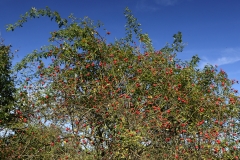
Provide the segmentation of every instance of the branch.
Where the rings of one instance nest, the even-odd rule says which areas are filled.
[[[66,26],[68,21],[66,19],[62,19],[59,14],[59,13],[55,11],[51,11],[49,7],[46,7],[46,9],[42,9],[38,10],[34,7],[30,9],[29,12],[27,12],[23,15],[20,16],[21,19],[16,22],[15,24],[11,24],[7,25],[7,26],[6,30],[9,31],[14,31],[15,28],[19,27],[23,27],[23,24],[26,23],[28,18],[39,18],[41,16],[48,16],[51,20],[55,19],[55,21],[58,25],[60,29],[62,26]]]

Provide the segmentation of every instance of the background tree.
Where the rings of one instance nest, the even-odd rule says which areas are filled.
[[[15,90],[14,83],[13,79],[11,75],[12,73],[11,68],[13,55],[10,51],[10,45],[8,46],[3,44],[3,40],[1,37],[0,48],[0,123],[1,127],[6,123],[11,121],[11,117],[10,112],[12,110],[12,106],[14,102],[14,94]]]
[[[183,47],[181,32],[175,34],[173,44],[167,45],[159,51],[155,51],[147,34],[143,34],[139,28],[140,25],[127,7],[125,13],[127,20],[126,37],[125,37],[107,45],[106,37],[111,32],[106,32],[105,38],[99,34],[100,23],[94,24],[89,18],[79,19],[69,15],[70,23],[56,12],[52,12],[48,7],[44,10],[37,10],[33,8],[14,25],[9,25],[8,30],[13,30],[26,22],[28,17],[33,18],[40,16],[48,16],[59,24],[59,31],[53,32],[50,38],[51,44],[26,56],[20,63],[15,66],[15,71],[23,74],[19,79],[19,96],[21,96],[21,112],[28,116],[25,126],[28,131],[33,125],[38,130],[45,126],[55,126],[58,132],[46,132],[45,139],[47,144],[55,144],[64,148],[60,155],[55,147],[46,147],[44,151],[40,153],[40,147],[33,143],[32,144],[38,151],[32,156],[46,156],[51,152],[51,158],[64,158],[77,159],[81,158],[88,159],[177,159],[238,158],[239,150],[239,98],[235,90],[230,87],[236,82],[229,79],[224,71],[218,72],[217,68],[210,65],[201,70],[197,69],[199,58],[195,55],[190,62],[184,62],[176,58],[176,53],[182,51]],[[30,150],[28,142],[19,147],[20,151]],[[34,136],[39,140],[39,134],[31,135],[25,134],[26,142]],[[133,33],[140,44],[135,43],[133,39]],[[52,59],[50,64],[45,63],[44,59]]]

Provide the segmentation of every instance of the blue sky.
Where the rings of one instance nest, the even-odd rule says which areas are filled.
[[[138,20],[144,33],[148,33],[153,42],[153,45],[156,50],[161,49],[167,42],[171,43],[173,40],[172,36],[180,30],[183,35],[183,40],[187,45],[182,53],[178,53],[178,57],[184,60],[189,60],[192,56],[197,54],[201,59],[199,66],[202,67],[208,63],[215,65],[226,71],[231,79],[236,79],[240,81],[240,0],[100,0],[36,0],[32,1],[28,0],[0,0],[0,29],[1,35],[5,40],[5,44],[11,44],[14,50],[19,49],[18,56],[14,60],[14,64],[26,55],[35,49],[40,49],[41,46],[49,44],[48,39],[52,31],[58,30],[57,24],[51,21],[47,17],[38,19],[29,20],[22,28],[18,28],[13,32],[6,32],[6,25],[15,23],[19,19],[20,15],[25,13],[33,7],[37,9],[42,9],[48,6],[53,10],[58,11],[62,17],[66,18],[72,13],[77,17],[82,18],[86,16],[97,22],[99,20],[104,23],[104,27],[112,34],[108,36],[110,41],[116,38],[124,37],[125,32],[124,27],[126,21],[123,13],[126,6],[130,9]],[[240,85],[234,85],[236,89],[240,90]]]

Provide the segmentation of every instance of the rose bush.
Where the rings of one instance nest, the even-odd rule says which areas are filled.
[[[51,44],[26,56],[20,63],[15,66],[15,72],[22,73],[18,80],[18,108],[14,111],[19,117],[21,130],[10,137],[4,137],[9,139],[8,147],[1,149],[2,158],[19,158],[76,159],[214,159],[219,158],[238,159],[239,151],[239,98],[232,86],[236,81],[228,79],[227,75],[223,70],[218,71],[216,67],[209,65],[200,70],[197,66],[200,59],[196,55],[188,62],[178,60],[175,53],[183,51],[183,44],[181,31],[174,35],[173,45],[167,45],[160,50],[155,51],[147,34],[143,34],[136,19],[128,8],[124,11],[127,21],[125,37],[112,43],[106,43],[106,37],[111,35],[108,30],[105,36],[101,36],[99,31],[101,23],[94,24],[92,20],[85,18],[79,20],[70,15],[71,24],[67,19],[62,19],[57,12],[53,12],[48,8],[39,11],[33,8],[14,25],[9,25],[7,30],[13,30],[26,22],[28,17],[33,18],[41,16],[48,16],[56,21],[60,29],[51,33]],[[131,37],[136,34],[136,38]]]

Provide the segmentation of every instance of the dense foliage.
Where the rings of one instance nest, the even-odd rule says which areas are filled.
[[[0,47],[0,125],[6,124],[6,123],[10,122],[12,118],[11,115],[10,111],[14,101],[14,95],[13,95],[15,91],[13,78],[11,76],[11,65],[12,55],[10,52],[10,47],[12,46],[7,46],[3,44],[3,40],[1,38]]]
[[[14,126],[14,133],[1,138],[1,159],[134,159],[214,159],[218,158],[233,159],[238,159],[239,151],[239,98],[232,86],[236,81],[228,79],[227,75],[223,70],[218,71],[216,67],[209,65],[200,70],[197,66],[200,59],[196,56],[192,57],[191,61],[185,62],[177,59],[176,53],[183,50],[181,31],[173,36],[174,40],[172,44],[167,45],[159,51],[155,51],[147,34],[142,33],[136,18],[134,18],[130,10],[126,7],[125,14],[127,21],[125,37],[108,44],[105,38],[112,33],[106,31],[106,36],[101,36],[99,31],[101,23],[94,24],[89,18],[78,19],[70,15],[69,20],[61,18],[57,12],[53,12],[48,8],[41,10],[33,8],[14,25],[9,25],[8,30],[13,30],[26,22],[28,17],[33,18],[41,16],[48,16],[59,24],[59,30],[51,33],[50,39],[51,44],[26,56],[22,61],[15,66],[14,70],[19,76],[16,82],[18,86],[14,112],[19,119]]]

